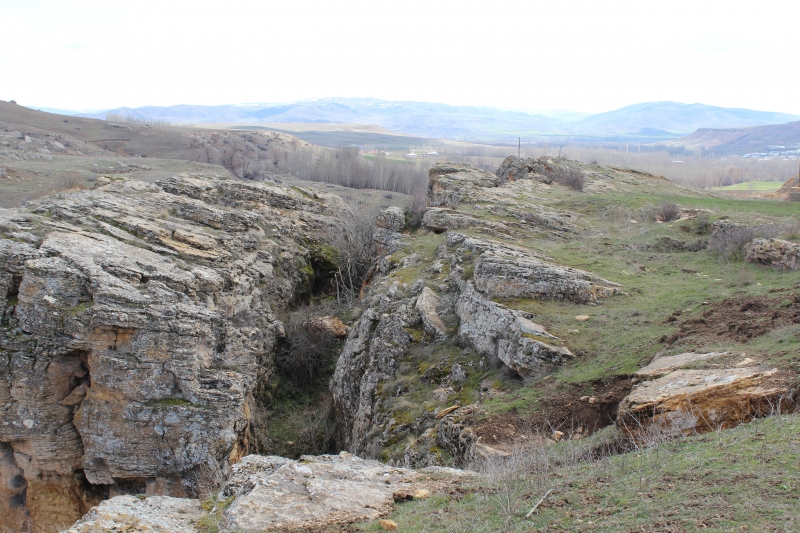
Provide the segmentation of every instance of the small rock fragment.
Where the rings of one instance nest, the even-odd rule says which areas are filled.
[[[414,493],[407,489],[403,489],[396,491],[392,494],[394,503],[399,503],[408,501],[412,501],[414,498]]]
[[[454,405],[452,406],[447,408],[440,411],[435,417],[436,419],[440,419],[451,413],[456,410],[461,406],[458,405]]]
[[[398,526],[397,523],[391,520],[381,519],[379,519],[378,522],[380,526],[383,530],[390,531],[394,531],[398,530]]]
[[[752,366],[752,365],[757,362],[753,359],[749,357],[747,357],[740,362],[735,365],[737,367],[743,367]]]
[[[579,316],[575,316],[575,320],[583,322],[589,320],[590,318],[590,316],[586,315],[577,315]]]

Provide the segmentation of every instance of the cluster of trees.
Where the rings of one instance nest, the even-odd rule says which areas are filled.
[[[162,126],[171,126],[172,124],[170,121],[161,119],[148,119],[130,116],[122,114],[109,112],[110,113],[106,113],[106,122],[126,123],[139,125]]]
[[[426,188],[428,181],[428,172],[433,164],[432,160],[409,161],[390,159],[383,154],[366,157],[362,156],[356,147],[333,149],[314,146],[304,146],[285,155],[277,166],[283,172],[308,180],[334,184],[358,189],[369,188],[409,194],[420,188]]]

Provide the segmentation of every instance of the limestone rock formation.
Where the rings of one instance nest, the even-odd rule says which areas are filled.
[[[2,213],[36,237],[32,243],[0,238],[0,293],[3,297],[0,339],[0,443],[3,453],[2,475],[11,475],[15,482],[0,487],[0,501],[18,498],[20,486],[27,493],[22,505],[31,531],[50,531],[55,525],[73,522],[101,499],[117,494],[136,493],[200,496],[225,481],[231,466],[251,449],[256,418],[252,391],[273,372],[272,353],[284,329],[272,312],[309,293],[314,281],[314,243],[338,223],[336,213],[343,207],[337,197],[306,194],[285,186],[183,175],[152,184],[119,178],[89,191],[43,199],[24,212]]]
[[[546,170],[546,166],[540,161],[532,159],[525,159],[514,156],[508,156],[501,164],[496,173],[497,176],[505,180],[512,181],[523,179],[536,179],[547,184],[552,183],[552,179],[545,174]]]
[[[354,453],[388,458],[411,465],[439,464],[444,455],[461,462],[476,452],[477,441],[465,419],[468,406],[459,402],[476,402],[475,381],[490,365],[502,365],[528,381],[544,377],[573,356],[565,342],[547,331],[532,314],[497,303],[493,298],[566,299],[582,305],[621,292],[618,285],[587,272],[555,264],[552,259],[524,245],[496,239],[512,236],[522,237],[544,229],[558,239],[577,231],[576,218],[565,212],[517,201],[517,188],[527,186],[462,164],[440,163],[431,169],[429,194],[432,207],[425,213],[423,224],[435,232],[403,235],[403,247],[379,261],[362,301],[365,311],[357,323],[351,328],[331,380],[331,390],[345,449]],[[477,237],[458,232],[462,229],[491,234],[493,238]],[[419,249],[418,239],[439,244],[435,247]],[[533,213],[541,217],[526,221],[523,213]],[[471,202],[469,209],[460,209],[458,203]],[[528,185],[547,186],[531,180]]]
[[[297,461],[280,457],[249,455],[233,467],[231,476],[220,493],[218,500],[230,505],[222,511],[211,506],[202,507],[199,500],[155,496],[147,497],[119,496],[102,502],[65,533],[104,533],[110,531],[136,531],[156,533],[196,533],[207,531],[208,523],[223,533],[242,531],[320,531],[336,525],[376,518],[387,512],[399,498],[422,498],[431,496],[431,489],[443,484],[456,483],[470,474],[444,467],[418,471],[394,467],[372,460],[364,460],[344,452],[339,455],[303,456]],[[433,474],[440,481],[429,481]]]
[[[455,211],[440,208],[429,208],[425,213],[421,224],[434,231],[441,232],[448,230],[452,230],[476,227],[503,233],[509,233],[510,229],[504,224],[499,222],[483,220]]]
[[[497,187],[503,183],[502,179],[497,176],[475,168],[470,165],[446,162],[439,162],[429,172],[430,179],[429,186],[429,194],[431,202],[431,206],[436,207],[448,204],[456,204],[475,198],[474,192],[476,188]]]
[[[474,277],[476,287],[489,296],[505,298],[529,298],[545,300],[566,300],[582,303],[593,301],[599,298],[612,296],[621,292],[618,285],[581,270],[552,264],[532,256],[508,256],[487,251],[476,260]]]
[[[618,425],[633,435],[640,435],[652,428],[661,431],[689,434],[733,427],[754,417],[766,415],[779,409],[782,397],[788,393],[787,384],[781,380],[773,383],[769,380],[778,371],[755,368],[736,368],[730,369],[696,370],[678,370],[658,379],[641,383],[619,405]]]
[[[778,239],[755,239],[745,247],[745,259],[749,262],[772,267],[783,270],[797,270],[800,266],[800,243]]]
[[[447,329],[437,312],[437,307],[439,303],[439,298],[437,294],[428,287],[425,287],[417,298],[416,305],[416,309],[419,313],[426,329],[435,336],[441,338],[447,336]]]
[[[288,461],[282,458],[249,456],[236,466],[230,480],[223,490],[223,494],[235,494],[236,498],[224,514],[220,524],[223,531],[270,531],[281,530],[294,531],[310,527],[321,529],[329,525],[377,518],[390,509],[394,502],[393,493],[400,491],[411,491],[424,488],[423,473],[391,466],[372,460],[366,460],[344,453],[337,456],[304,456],[298,461]],[[439,473],[455,476],[456,472],[443,469]]]
[[[405,216],[403,211],[401,208],[393,206],[385,209],[379,213],[376,219],[376,225],[379,227],[391,230],[398,231],[402,230],[405,225]]]
[[[199,522],[203,515],[199,500],[164,496],[138,497],[127,495],[106,500],[93,508],[72,527],[61,533],[104,533],[112,531],[125,531],[155,533],[195,533]]]
[[[530,314],[509,309],[502,305],[486,299],[473,289],[469,282],[457,302],[455,308],[460,321],[458,334],[460,339],[472,346],[475,350],[491,359],[498,359],[524,377],[529,378],[542,377],[552,372],[553,368],[571,358],[572,354],[562,343],[560,339],[550,334],[540,325],[533,322]]]
[[[674,371],[695,363],[712,360],[719,357],[730,355],[730,352],[718,352],[702,353],[689,352],[671,356],[657,357],[648,365],[638,370],[633,374],[638,378],[650,379],[661,377]]]

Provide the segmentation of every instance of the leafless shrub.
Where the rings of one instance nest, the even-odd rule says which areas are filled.
[[[754,239],[757,235],[756,230],[751,227],[732,227],[722,231],[718,231],[714,232],[709,240],[709,250],[716,255],[727,261],[733,261],[742,260],[744,256],[744,247]]]
[[[559,173],[555,179],[558,183],[576,191],[581,192],[583,191],[585,183],[585,178],[583,173],[574,169],[569,169],[560,173]]]
[[[276,355],[276,363],[279,369],[299,387],[304,388],[313,385],[332,363],[338,352],[339,340],[331,332],[320,326],[316,320],[318,316],[309,308],[303,308],[291,314],[289,318],[285,323],[285,342]]]
[[[656,220],[662,222],[671,222],[676,220],[680,218],[681,212],[679,207],[674,203],[664,201],[660,206],[654,215]]]
[[[350,209],[343,212],[340,218],[341,226],[331,233],[331,242],[338,252],[339,256],[339,268],[335,275],[338,299],[342,301],[351,302],[358,299],[361,287],[366,278],[375,258],[376,249],[373,237],[376,215],[374,211],[362,205],[352,205]]]
[[[430,204],[430,201],[426,193],[425,189],[420,187],[414,190],[411,195],[409,206],[406,211],[406,227],[411,230],[419,229],[422,219]]]
[[[56,190],[64,191],[79,190],[84,190],[88,187],[79,179],[74,177],[66,177],[60,181],[56,187]]]
[[[744,260],[744,247],[756,238],[772,238],[797,239],[800,235],[800,224],[794,223],[770,224],[752,227],[732,225],[716,228],[709,240],[709,250],[722,259],[728,261]]]

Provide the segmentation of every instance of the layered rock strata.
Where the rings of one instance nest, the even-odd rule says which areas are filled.
[[[770,379],[776,376],[777,370],[765,370],[755,367],[743,368],[699,370],[677,370],[657,379],[641,383],[619,404],[618,425],[635,438],[645,439],[684,434],[700,433],[733,427],[757,417],[791,409],[793,402],[785,381]]]
[[[561,236],[577,230],[572,217],[548,208],[519,204],[514,188],[520,183],[463,164],[439,163],[430,170],[430,207],[423,219],[423,225],[434,232],[404,235],[380,244],[396,252],[378,262],[372,282],[365,290],[362,316],[350,330],[330,384],[345,448],[353,453],[377,456],[418,465],[437,464],[445,454],[459,462],[476,452],[476,440],[463,422],[467,407],[463,400],[476,400],[467,392],[479,375],[492,365],[502,365],[528,382],[545,376],[574,356],[564,342],[537,323],[535,315],[498,303],[494,298],[569,300],[581,305],[620,293],[620,286],[587,272],[560,265],[529,247],[463,233],[470,230],[502,237],[526,231],[540,223]],[[536,218],[533,224],[521,224],[523,209],[554,222],[550,226]],[[504,215],[494,214],[498,205],[505,205]],[[418,247],[439,243],[435,250]],[[498,216],[508,216],[508,222],[497,221]],[[471,203],[465,211],[458,205]],[[403,442],[413,443],[402,450]]]
[[[273,373],[272,353],[283,330],[272,309],[287,306],[309,292],[315,277],[315,243],[337,224],[338,198],[321,196],[283,186],[179,175],[154,184],[119,179],[90,191],[46,199],[15,215],[34,242],[13,238],[0,239],[0,291],[4,299],[0,337],[0,442],[3,449],[2,475],[11,475],[13,482],[0,487],[0,501],[14,501],[26,518],[12,530],[46,531],[75,521],[99,500],[117,494],[145,492],[149,495],[198,496],[223,483],[232,466],[252,448],[257,419],[252,392]]]

